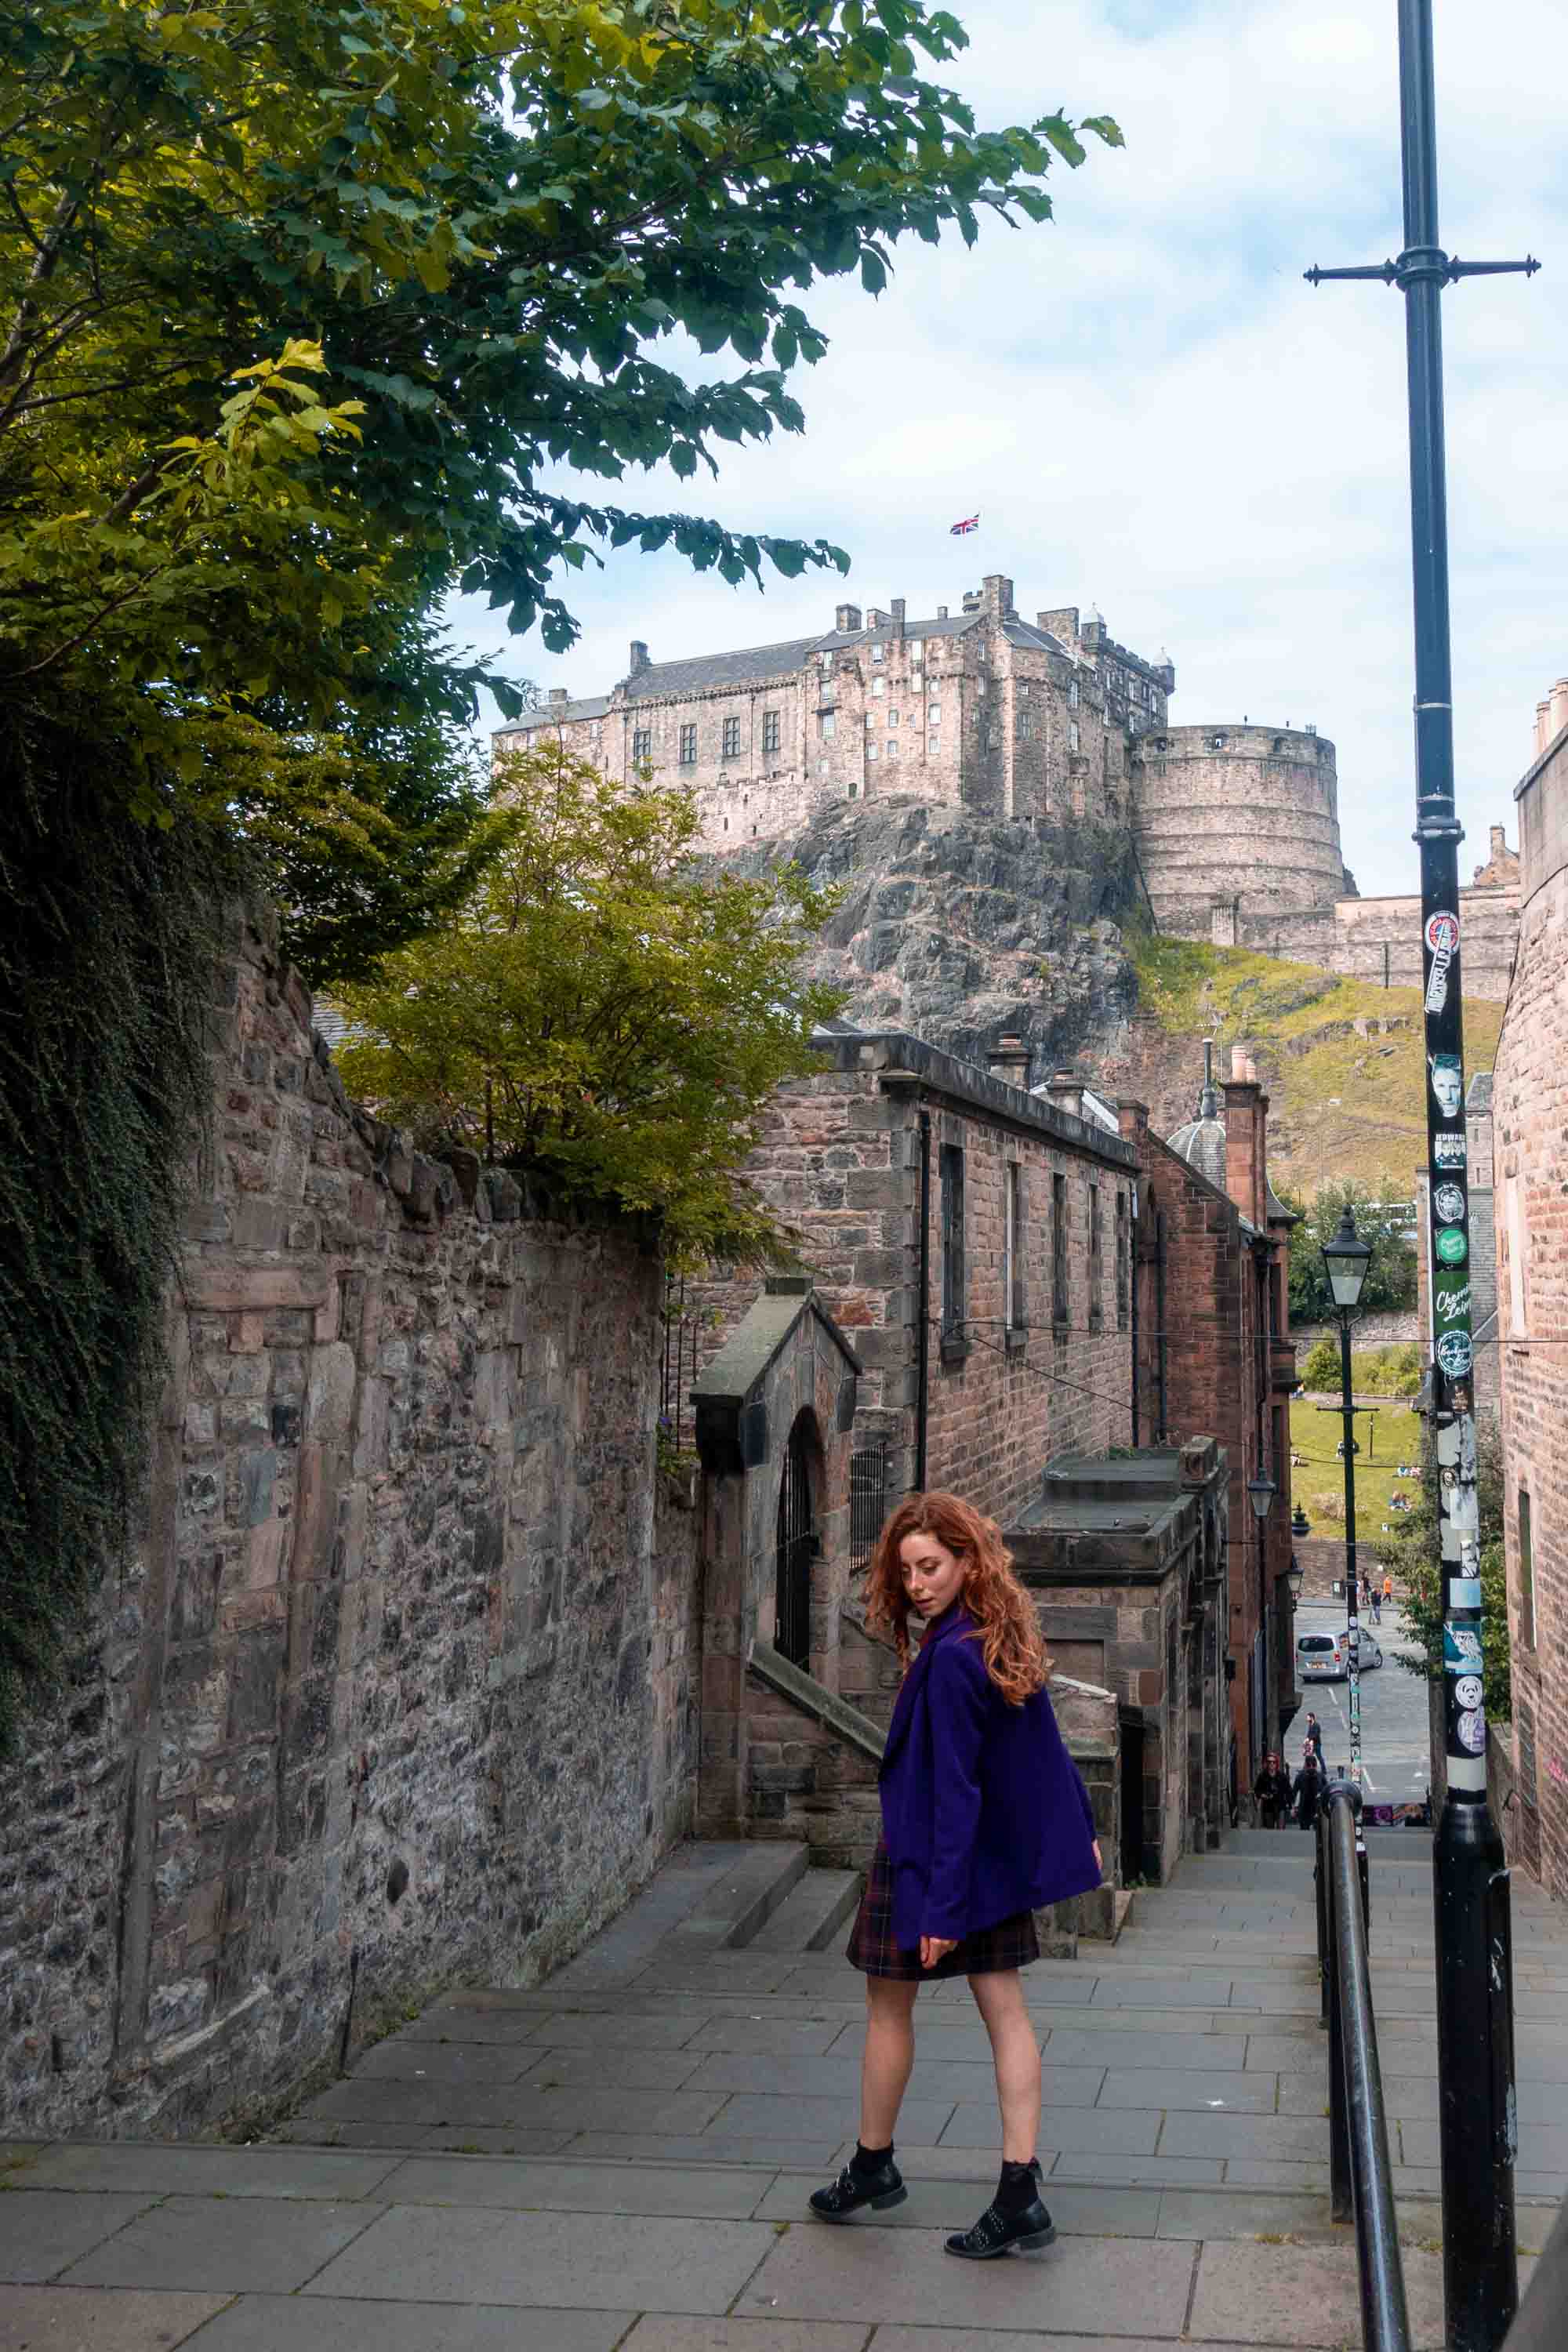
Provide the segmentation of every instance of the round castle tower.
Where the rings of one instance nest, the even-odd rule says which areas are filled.
[[[1244,911],[1254,916],[1323,908],[1353,890],[1341,856],[1334,745],[1315,732],[1247,724],[1171,727],[1140,736],[1133,750],[1132,807],[1137,849],[1160,927],[1175,934],[1207,939],[1214,935],[1215,909],[1241,901]]]

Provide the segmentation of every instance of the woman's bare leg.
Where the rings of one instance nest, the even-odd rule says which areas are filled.
[[[1026,2007],[1021,1979],[1016,1969],[970,1976],[969,1984],[992,2043],[1002,2124],[1004,2161],[1030,2162],[1037,2151],[1041,2100],[1041,2070],[1038,2037]]]
[[[862,2073],[859,2138],[865,2147],[885,2147],[893,2141],[899,2111],[913,2064],[915,2044],[912,2012],[919,1984],[868,1976],[867,1982],[868,2019]]]

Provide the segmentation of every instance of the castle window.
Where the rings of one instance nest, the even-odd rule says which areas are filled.
[[[602,736],[602,722],[596,720],[592,723],[590,730],[590,740],[595,745],[600,743]]]
[[[1101,1328],[1103,1320],[1101,1225],[1100,1186],[1091,1182],[1089,1188],[1089,1323],[1092,1329]]]
[[[900,755],[900,740],[897,736],[888,739],[886,756],[890,760],[896,760]]]
[[[1058,1173],[1052,1176],[1052,1300],[1053,1321],[1064,1327],[1069,1321],[1069,1304],[1067,1219],[1067,1181],[1065,1175]]]
[[[820,740],[832,740],[836,733],[836,714],[831,711],[825,711],[818,714],[818,729]]]
[[[1069,751],[1077,753],[1080,747],[1080,729],[1078,720],[1073,720],[1068,723],[1068,732]]]
[[[652,742],[652,728],[640,728],[633,730],[632,754],[634,763],[641,765],[651,761]]]
[[[939,700],[933,700],[928,704],[928,718],[931,724],[934,726],[940,725],[942,717],[942,706]]]
[[[738,757],[741,750],[741,722],[739,717],[726,717],[722,723],[722,758],[729,759]]]
[[[1214,751],[1223,751],[1226,746],[1226,737],[1222,733],[1212,736],[1209,740],[1208,748]]]
[[[830,761],[826,758],[820,758],[818,763],[818,770],[819,777],[825,778],[829,774]]]
[[[1068,692],[1068,700],[1069,708],[1076,709],[1080,706],[1080,684],[1076,677],[1069,681]]]
[[[850,778],[847,784],[847,797],[852,800],[858,796],[858,784],[856,779]]]
[[[776,710],[767,710],[763,713],[763,749],[764,753],[776,753],[780,748],[780,713]]]
[[[1022,1171],[1019,1162],[1010,1161],[1005,1164],[1003,1283],[1004,1326],[1008,1333],[1023,1326],[1025,1319]]]
[[[921,666],[924,647],[922,640],[911,640],[909,646],[909,659],[911,667],[917,668]]]
[[[928,737],[928,751],[932,753],[939,753],[942,747],[942,740],[939,732],[931,731]]]
[[[879,698],[885,696],[886,690],[886,679],[879,677],[871,681],[871,693],[874,698]]]
[[[889,709],[887,715],[887,723],[889,728],[897,728],[900,722],[900,712],[896,709]]]
[[[868,742],[866,748],[866,756],[868,761],[875,761],[879,753],[877,740],[873,740]]]
[[[962,1339],[966,1318],[966,1290],[964,1252],[964,1153],[960,1146],[942,1145],[940,1156],[941,1217],[942,1245],[942,1330],[943,1339]]]
[[[693,724],[682,724],[679,730],[679,762],[683,765],[694,765],[697,761],[697,726]]]
[[[1035,733],[1035,719],[1033,711],[1025,711],[1019,714],[1017,724],[1017,732],[1020,738],[1032,739]]]
[[[873,663],[882,663],[885,658],[885,646],[879,642],[872,645],[870,651]]]
[[[1126,1331],[1129,1325],[1130,1294],[1130,1247],[1129,1202],[1127,1193],[1119,1192],[1116,1196],[1115,1270],[1118,1330]]]
[[[1017,692],[1020,698],[1026,698],[1031,690],[1031,682],[1027,678],[1017,681]]]
[[[1519,1571],[1519,1635],[1521,1647],[1532,1650],[1536,1647],[1534,1610],[1531,1504],[1529,1491],[1521,1484],[1517,1496],[1518,1557]]]
[[[823,651],[819,656],[819,666],[824,673],[830,673],[834,666],[834,657],[831,651]]]

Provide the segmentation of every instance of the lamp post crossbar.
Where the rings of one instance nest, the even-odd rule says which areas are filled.
[[[1451,2352],[1498,2352],[1518,2305],[1513,2170],[1517,2142],[1513,2057],[1510,1922],[1506,1854],[1488,1804],[1463,1047],[1458,847],[1463,834],[1455,814],[1441,309],[1444,288],[1468,277],[1536,273],[1538,261],[1466,261],[1446,253],[1439,237],[1431,0],[1398,0],[1405,251],[1384,263],[1306,272],[1310,283],[1361,278],[1397,287],[1405,299],[1415,635],[1415,733],[1426,1071],[1429,1297],[1432,1304],[1431,1404],[1439,1486],[1446,1795],[1434,1850],[1446,2332]]]

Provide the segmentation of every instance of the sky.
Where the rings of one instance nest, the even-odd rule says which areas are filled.
[[[950,0],[972,47],[944,73],[991,127],[1050,110],[1115,116],[1128,144],[1051,173],[1054,221],[896,248],[897,277],[879,299],[847,280],[823,283],[804,303],[832,340],[827,358],[794,377],[807,430],[724,457],[700,506],[734,527],[836,541],[851,554],[852,571],[733,589],[670,558],[623,551],[567,582],[584,636],[562,657],[470,601],[454,608],[456,632],[542,688],[606,691],[640,636],[657,661],[826,630],[840,598],[927,614],[994,571],[1014,579],[1018,610],[1098,605],[1113,638],[1176,665],[1173,723],[1314,724],[1337,745],[1344,855],[1363,893],[1415,888],[1408,493],[1403,298],[1379,284],[1308,288],[1306,267],[1377,261],[1401,249],[1395,0]],[[1497,16],[1465,0],[1435,0],[1442,241],[1466,257],[1541,257],[1542,275],[1469,281],[1444,294],[1460,875],[1486,857],[1489,824],[1515,827],[1511,791],[1531,759],[1534,706],[1568,666],[1568,448],[1561,397],[1568,373],[1567,12],[1560,0],[1511,0]],[[654,510],[692,510],[700,488],[658,471],[585,493]],[[980,530],[960,541],[947,526],[978,511]]]

